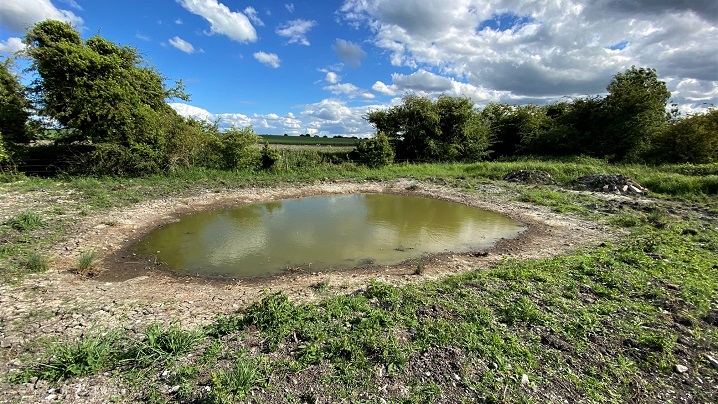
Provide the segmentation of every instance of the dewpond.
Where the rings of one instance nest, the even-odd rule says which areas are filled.
[[[512,238],[525,228],[522,224],[506,216],[456,203],[422,197],[390,194],[351,194],[309,197],[284,200],[192,214],[154,230],[137,244],[136,253],[153,257],[179,274],[232,277],[256,277],[276,275],[289,270],[323,271],[369,265],[392,265],[428,254],[448,252],[468,252],[488,248],[502,238]]]

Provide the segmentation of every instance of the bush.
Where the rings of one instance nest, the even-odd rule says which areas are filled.
[[[270,148],[267,142],[265,142],[261,154],[261,164],[263,169],[267,170],[273,168],[276,164],[281,158],[281,153],[275,148]]]
[[[260,153],[254,146],[259,140],[259,136],[254,132],[252,127],[238,128],[232,125],[232,128],[220,135],[215,144],[220,160],[221,169],[232,169],[253,168],[257,166],[260,158]]]
[[[381,133],[375,137],[359,144],[356,149],[361,163],[372,168],[384,166],[391,164],[394,160],[395,154],[389,142],[388,137]]]
[[[690,116],[679,120],[667,126],[656,138],[649,153],[648,159],[657,162],[705,164],[718,161],[718,109],[711,109],[707,113]]]

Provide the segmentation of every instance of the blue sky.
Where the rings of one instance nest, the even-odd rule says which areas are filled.
[[[684,111],[695,111],[718,102],[718,2],[711,0],[683,2],[664,0],[542,0],[383,0],[285,1],[185,0],[120,1],[74,0],[5,0],[0,3],[0,58],[22,48],[19,39],[27,26],[49,17],[72,22],[85,38],[98,33],[111,41],[138,47],[147,60],[171,80],[183,79],[192,101],[172,104],[179,113],[220,121],[220,125],[253,125],[258,133],[367,136],[373,129],[361,118],[369,110],[396,105],[407,91],[435,97],[441,94],[471,97],[480,107],[490,102],[543,104],[569,96],[602,94],[612,75],[633,65],[655,67]]]

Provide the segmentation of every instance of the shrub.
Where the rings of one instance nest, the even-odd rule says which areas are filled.
[[[375,137],[361,143],[356,148],[361,163],[369,167],[379,167],[389,165],[393,162],[395,155],[394,151],[390,145],[388,137],[381,133],[380,133]]]
[[[261,162],[262,168],[266,170],[270,169],[275,166],[275,165],[281,158],[281,153],[275,148],[270,148],[267,142],[265,142],[261,154]]]
[[[228,169],[233,169],[252,168],[256,167],[260,157],[259,152],[254,146],[259,140],[259,136],[254,132],[252,127],[238,128],[233,126],[228,130],[219,136],[215,144],[220,160],[221,168]]]

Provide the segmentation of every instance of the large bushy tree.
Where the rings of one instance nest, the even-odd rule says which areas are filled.
[[[28,120],[30,115],[31,105],[25,94],[25,88],[19,83],[18,78],[9,71],[11,60],[9,59],[0,63],[0,132],[5,141],[11,143],[28,143],[31,139],[31,132],[28,126]]]
[[[666,83],[658,79],[656,70],[648,68],[638,68],[634,66],[622,73],[617,73],[607,87],[608,95],[604,98],[603,121],[605,125],[600,134],[600,141],[599,146],[601,153],[616,160],[637,160],[648,151],[653,138],[661,132],[667,123],[668,115],[666,110],[667,102],[671,95],[667,88]]]
[[[404,97],[401,104],[386,110],[371,111],[365,118],[376,128],[378,133],[384,134],[394,149],[398,160],[415,161],[475,161],[485,156],[490,140],[488,128],[475,110],[473,102],[467,98],[442,96],[436,101],[420,95],[411,94]]]
[[[182,92],[181,82],[177,87],[167,88],[163,83],[164,78],[144,61],[135,48],[117,45],[99,36],[94,36],[83,42],[78,32],[67,23],[51,20],[38,23],[30,28],[24,38],[27,50],[39,75],[34,87],[34,93],[41,114],[51,117],[66,128],[72,129],[76,139],[87,140],[97,143],[112,143],[127,147],[138,143],[160,145],[163,141],[163,125],[174,112],[165,101],[171,97],[187,98]]]

